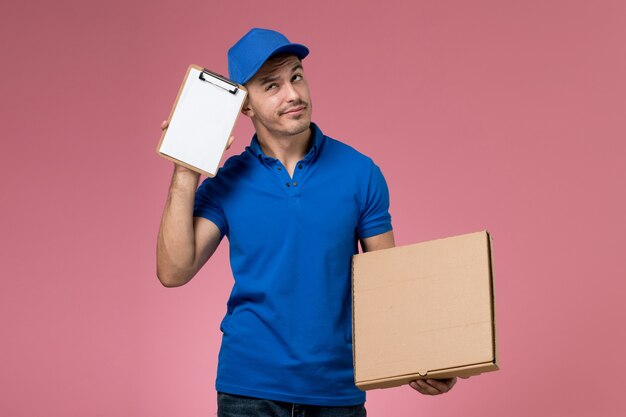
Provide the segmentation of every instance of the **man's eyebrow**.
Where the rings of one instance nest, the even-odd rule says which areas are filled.
[[[272,75],[272,73],[271,72],[270,74],[263,76],[259,79],[259,83],[261,84],[265,84],[269,82],[277,80],[280,77],[277,75]],[[303,71],[303,68],[300,62],[298,62],[293,66],[292,71],[293,72],[294,72],[299,69]]]
[[[263,77],[258,81],[262,84],[265,84],[271,81],[273,81],[279,78],[279,76],[277,75],[273,75],[269,74],[269,75]]]

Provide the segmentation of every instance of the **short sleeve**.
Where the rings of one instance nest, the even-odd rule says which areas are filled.
[[[360,239],[375,236],[392,230],[391,217],[389,213],[389,193],[387,185],[383,175],[379,167],[372,163],[372,169],[367,187],[367,191],[361,211],[357,227],[357,234]]]
[[[214,223],[219,229],[223,238],[223,236],[228,234],[228,225],[225,214],[219,200],[219,196],[215,189],[211,178],[206,178],[196,192],[195,197],[193,215],[195,217],[202,217],[207,219]]]

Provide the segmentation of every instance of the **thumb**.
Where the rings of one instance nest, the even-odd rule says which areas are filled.
[[[226,149],[229,149],[232,144],[234,141],[234,136],[230,136],[228,141],[227,144]]]

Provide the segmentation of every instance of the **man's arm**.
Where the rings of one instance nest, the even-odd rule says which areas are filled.
[[[157,276],[162,284],[167,287],[175,287],[183,285],[190,281],[215,251],[219,244],[221,235],[219,228],[212,221],[199,217],[193,217],[194,198],[199,178],[198,174],[182,166],[175,164],[174,170],[167,200],[159,230],[157,244]]]
[[[393,230],[374,236],[366,238],[360,239],[361,248],[363,252],[368,252],[383,249],[391,248],[395,246]]]
[[[199,174],[180,165],[174,163],[174,170],[166,204],[160,225],[157,242],[157,276],[162,284],[167,287],[174,287],[183,285],[189,282],[214,253],[220,242],[221,232],[215,224],[207,219],[199,217],[193,217],[193,208],[195,195],[199,179]],[[168,121],[163,121],[160,129],[165,130],[168,126]],[[226,149],[233,143],[234,137],[230,136]]]

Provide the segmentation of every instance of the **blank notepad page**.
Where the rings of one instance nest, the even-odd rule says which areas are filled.
[[[167,130],[160,147],[159,152],[197,168],[211,175],[216,174],[229,137],[239,113],[246,95],[245,91],[210,75],[202,71],[191,67],[177,102]],[[204,79],[200,77],[201,73]]]

